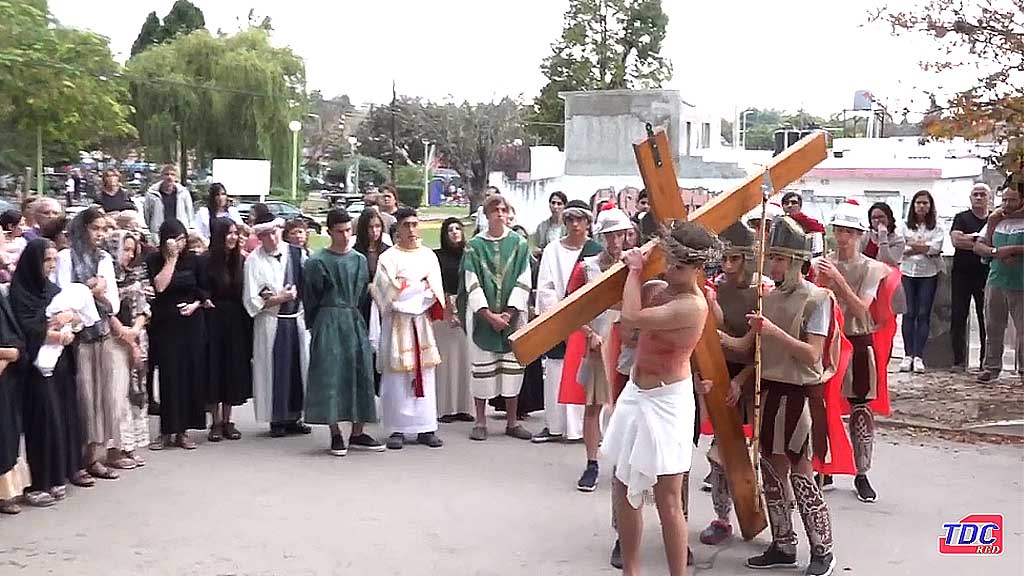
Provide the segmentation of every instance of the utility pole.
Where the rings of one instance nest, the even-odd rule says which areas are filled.
[[[397,97],[395,83],[393,79],[392,91],[393,95],[391,106],[391,135],[390,174],[391,184],[396,186],[396,117]]]
[[[40,124],[37,128],[37,148],[36,153],[37,187],[36,191],[37,195],[42,196],[46,195],[44,188],[43,159],[42,134],[42,128]]]

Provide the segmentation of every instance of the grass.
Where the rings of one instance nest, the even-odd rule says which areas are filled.
[[[429,221],[421,223],[420,228],[421,239],[424,246],[435,249],[440,247],[440,221]],[[320,235],[312,234],[309,243],[309,248],[312,252],[329,245],[330,241],[326,234]]]

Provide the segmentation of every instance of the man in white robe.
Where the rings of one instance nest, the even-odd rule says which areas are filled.
[[[553,308],[566,296],[570,278],[577,265],[583,266],[582,258],[598,255],[602,250],[601,245],[589,238],[588,234],[593,216],[585,203],[575,200],[569,202],[563,213],[563,218],[568,234],[559,241],[548,243],[542,254],[537,284],[537,311],[542,314]],[[532,439],[535,444],[563,440],[578,441],[583,439],[583,424],[584,406],[580,404],[565,404],[559,402],[559,396],[565,352],[564,342],[548,352],[543,360],[544,372],[544,390],[545,428]]]
[[[262,244],[245,259],[243,303],[248,313],[254,318],[253,387],[256,420],[271,423],[271,436],[280,437],[289,434],[309,434],[312,429],[301,421],[309,357],[309,336],[305,325],[301,300],[303,251],[299,248],[282,243],[281,236],[283,221],[267,214],[254,224],[254,232]]]
[[[402,208],[396,211],[396,245],[379,256],[371,292],[375,305],[380,310],[381,326],[379,348],[377,356],[378,370],[381,374],[380,392],[382,424],[388,435],[387,448],[394,450],[403,448],[406,435],[416,434],[416,442],[437,449],[444,444],[436,433],[438,427],[436,397],[435,368],[441,361],[432,326],[432,315],[442,312],[445,300],[439,263],[433,251],[420,245],[418,233],[418,218],[414,209]]]

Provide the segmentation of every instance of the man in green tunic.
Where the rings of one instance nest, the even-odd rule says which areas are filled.
[[[365,256],[349,248],[352,231],[351,216],[343,209],[334,209],[327,215],[327,226],[331,244],[308,259],[305,264],[303,302],[306,324],[311,332],[310,357],[305,405],[306,423],[329,425],[332,437],[330,451],[332,455],[343,456],[348,453],[338,422],[352,422],[349,444],[353,450],[384,451],[384,446],[364,431],[364,424],[376,422],[372,351],[364,321],[360,313],[360,304],[368,295],[368,268]]]
[[[501,195],[494,194],[487,199],[483,207],[489,226],[468,242],[463,254],[458,297],[458,306],[469,340],[469,356],[471,360],[471,391],[475,401],[476,423],[469,438],[483,442],[487,437],[485,410],[487,400],[500,395],[506,399],[506,435],[528,441],[533,435],[517,421],[517,402],[525,370],[512,353],[509,336],[525,323],[531,287],[531,274],[528,242],[505,226],[509,205]]]

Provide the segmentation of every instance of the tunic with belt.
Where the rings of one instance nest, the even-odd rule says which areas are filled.
[[[244,268],[243,305],[254,320],[253,335],[253,391],[256,419],[262,422],[285,422],[297,420],[301,416],[308,363],[309,340],[302,309],[303,270],[302,266],[303,254],[300,248],[281,244],[277,254],[268,254],[261,246],[248,255]],[[260,293],[266,289],[278,294],[288,284],[295,285],[299,299],[272,307],[266,307]]]
[[[304,266],[304,279],[303,304],[306,324],[310,329],[311,337],[307,388],[305,402],[305,422],[315,424],[332,424],[343,421],[360,423],[377,422],[375,406],[373,356],[364,320],[360,312],[361,303],[368,298],[368,270],[365,256],[353,250],[340,254],[323,248],[308,259]]]
[[[854,314],[841,299],[838,304],[844,315],[843,331],[853,346],[853,357],[844,377],[842,392],[845,398],[872,399],[878,397],[879,369],[875,356],[873,337],[876,327],[869,311],[862,316]],[[833,254],[828,257],[858,298],[868,297],[875,298],[881,282],[888,274],[889,270],[887,266],[858,252],[851,261],[840,260]]]

